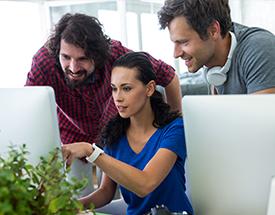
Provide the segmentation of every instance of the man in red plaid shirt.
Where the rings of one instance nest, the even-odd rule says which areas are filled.
[[[119,41],[112,40],[107,36],[103,32],[101,23],[94,17],[89,16],[82,14],[65,14],[56,25],[54,30],[45,44],[33,57],[31,70],[28,74],[26,85],[29,86],[40,85],[53,87],[55,92],[59,122],[61,138],[63,144],[83,141],[93,143],[101,129],[110,118],[114,116],[117,112],[112,99],[112,93],[110,83],[110,74],[113,63],[117,58],[131,50],[121,45]],[[181,95],[178,78],[173,68],[162,61],[158,60],[147,54],[154,68],[157,78],[158,85],[162,85],[165,89],[167,101],[173,109],[181,110]]]

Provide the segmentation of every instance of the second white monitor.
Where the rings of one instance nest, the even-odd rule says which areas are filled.
[[[183,112],[184,116],[187,151],[188,156],[187,161],[187,174],[189,186],[191,187],[191,199],[194,209],[196,215],[266,215],[267,209],[271,178],[275,173],[275,95],[225,95],[223,96],[186,96],[183,100]]]

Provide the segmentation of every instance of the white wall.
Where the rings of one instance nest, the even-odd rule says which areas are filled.
[[[45,33],[41,24],[42,21],[40,16],[41,12],[41,8],[40,4],[34,3],[13,2],[5,1],[0,1],[0,24],[1,28],[0,39],[0,60],[1,64],[0,71],[0,87],[12,87],[23,86],[25,82],[27,73],[31,65],[31,58],[35,51],[42,45],[42,41],[44,41]]]

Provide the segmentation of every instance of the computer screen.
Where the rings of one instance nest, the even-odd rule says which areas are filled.
[[[0,88],[0,99],[1,103],[0,108],[0,152],[1,156],[6,156],[7,153],[11,144],[17,146],[24,144],[27,146],[27,151],[29,151],[28,160],[31,164],[36,164],[40,161],[40,156],[47,156],[49,152],[54,150],[54,148],[61,146],[58,124],[55,99],[53,89],[49,87],[40,87],[7,88]]]
[[[27,86],[29,87],[13,88],[0,88],[0,99],[1,103],[0,108],[0,155],[4,157],[7,156],[10,144],[17,146],[25,144],[29,153],[27,157],[29,162],[34,165],[38,164],[41,156],[48,156],[49,152],[61,147],[61,143],[58,122],[54,91],[51,87],[41,86]],[[85,163],[82,161],[77,159],[71,164],[71,169],[67,177],[70,181],[74,177],[80,180],[84,178],[88,178],[88,183],[84,190],[81,191],[79,196],[83,196],[88,194],[93,191],[92,169],[93,165],[90,163]]]
[[[190,189],[191,201],[196,215],[265,215],[267,210],[271,179],[275,172],[275,95],[226,95],[206,96],[185,96],[182,101],[186,140],[187,152],[187,173],[188,186]]]

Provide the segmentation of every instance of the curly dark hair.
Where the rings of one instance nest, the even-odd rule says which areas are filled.
[[[63,16],[55,26],[47,42],[46,41],[46,46],[51,54],[58,59],[59,54],[60,50],[60,43],[62,38],[67,42],[84,49],[85,55],[89,58],[94,60],[96,67],[101,68],[104,64],[105,60],[109,58],[110,54],[110,38],[104,34],[102,25],[97,18],[83,14],[78,13],[74,14],[67,13]]]
[[[155,74],[151,63],[149,59],[149,55],[144,52],[130,52],[117,59],[114,64],[112,68],[119,67],[123,67],[131,69],[135,68],[138,72],[137,79],[141,81],[144,85],[148,84],[152,80],[156,80],[156,74]],[[154,115],[153,126],[157,128],[161,128],[171,122],[176,118],[181,117],[181,113],[177,111],[170,111],[170,107],[164,100],[162,94],[156,90],[150,98],[151,105]],[[123,118],[118,114],[117,116],[110,120],[104,128],[101,134],[100,145],[111,145],[117,143],[120,137],[125,134],[130,124],[130,118]]]
[[[220,25],[221,29],[221,36],[225,37],[226,33],[231,29],[232,23],[230,13],[230,8],[227,0],[166,0],[163,6],[158,13],[159,23],[161,29],[165,29],[169,24],[175,17],[183,16],[187,21],[190,26],[199,34],[200,38],[204,40],[208,38],[207,28],[214,22],[212,21],[218,21]]]

